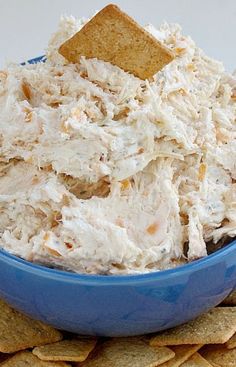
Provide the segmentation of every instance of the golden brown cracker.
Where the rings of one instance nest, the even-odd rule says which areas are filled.
[[[224,346],[220,345],[210,345],[208,346],[203,348],[200,353],[208,362],[215,366],[215,365],[221,367],[236,367],[236,348],[234,349],[228,349]]]
[[[88,357],[89,353],[93,350],[96,344],[96,340],[87,338],[81,338],[77,339],[65,340],[59,342],[38,347],[34,348],[33,353],[38,357],[43,360],[52,361],[75,361],[80,362],[84,361]]]
[[[178,346],[173,346],[171,349],[175,354],[174,358],[164,363],[161,367],[177,367],[182,366],[182,362],[183,363],[188,359],[202,347],[202,345],[182,345]]]
[[[81,364],[77,364],[77,366],[90,367],[149,367],[154,367],[160,365],[165,362],[174,357],[174,352],[169,349],[165,347],[155,348],[149,346],[149,344],[139,338],[118,338],[105,342],[97,353],[93,358],[89,358]]]
[[[4,301],[0,300],[0,352],[7,353],[12,353],[24,349],[49,343],[56,342],[62,339],[62,336],[60,332],[49,326],[42,323],[42,322],[34,320],[20,313],[7,305]]]
[[[62,362],[49,362],[43,361],[41,360],[30,352],[28,351],[23,351],[17,353],[6,361],[1,364],[1,367],[69,367],[70,365],[66,363]]]
[[[104,8],[98,13],[77,33],[63,44],[59,47],[59,53],[63,55],[69,62],[75,63],[80,62],[81,55],[87,58],[95,58],[112,63],[126,71],[130,72],[141,79],[146,79],[152,76],[174,59],[173,53],[153,36],[117,7],[116,5],[110,4]]]
[[[226,346],[228,349],[236,348],[236,333],[227,341]]]
[[[182,364],[181,367],[211,367],[213,366],[198,353],[195,353],[194,355],[190,357],[187,361]]]
[[[151,346],[179,345],[184,344],[219,344],[227,342],[234,334],[236,331],[236,308],[232,307],[217,307],[189,322],[171,329],[165,331],[156,335],[150,341]]]

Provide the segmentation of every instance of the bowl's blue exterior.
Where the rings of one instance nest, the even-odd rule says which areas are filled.
[[[0,250],[0,296],[16,308],[33,317],[62,329],[82,334],[109,336],[123,336],[149,333],[169,328],[187,321],[208,310],[221,302],[236,286],[236,240],[230,245],[203,259],[175,269],[142,275],[124,276],[103,276],[81,275],[50,269],[29,263]],[[33,63],[45,60],[43,56],[28,62]]]
[[[41,55],[43,56],[39,56],[35,58],[28,60],[27,63],[32,64],[36,64],[41,62],[45,62],[46,60],[46,59],[45,55]],[[24,65],[22,66],[26,65],[26,62],[22,62],[21,65]]]
[[[236,286],[236,240],[231,245],[206,258],[178,268],[149,274],[125,276],[103,276],[81,275],[50,269],[27,262],[0,250],[0,296],[16,308],[33,317],[39,319],[56,327],[81,334],[109,336],[120,336],[135,335],[154,332],[178,325],[191,319],[220,303]]]

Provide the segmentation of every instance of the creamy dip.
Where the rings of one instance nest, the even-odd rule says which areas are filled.
[[[236,77],[225,72],[222,64],[206,56],[189,37],[183,36],[178,25],[163,24],[159,30],[150,25],[144,28],[175,52],[176,58],[150,80],[143,81],[113,65],[96,59],[81,58],[81,64],[69,64],[58,52],[58,47],[80,29],[86,21],[64,16],[49,43],[46,62],[32,65],[9,64],[0,74],[0,240],[2,248],[27,260],[80,273],[121,274],[150,272],[171,267],[207,255],[207,242],[216,242],[227,236],[235,237],[236,230]]]

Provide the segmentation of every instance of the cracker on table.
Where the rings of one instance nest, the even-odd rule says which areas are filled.
[[[187,361],[182,364],[181,363],[181,367],[211,367],[213,366],[198,353],[195,353],[194,355],[190,357]]]
[[[217,307],[189,322],[158,334],[149,341],[152,346],[179,345],[186,344],[219,344],[227,342],[232,337],[236,331],[236,307]]]
[[[208,346],[203,348],[200,353],[208,362],[214,366],[225,367],[236,367],[236,348],[234,349],[227,349],[225,346],[221,345],[210,345]]]
[[[226,298],[222,303],[229,306],[236,306],[236,291],[233,292],[227,297]]]
[[[78,338],[80,339],[63,340],[56,343],[49,344],[47,345],[34,348],[33,353],[38,357],[43,360],[52,361],[76,361],[81,362],[87,359],[88,355],[94,348],[96,344],[96,340],[94,338],[88,339],[90,338]]]
[[[130,72],[141,79],[146,79],[152,76],[175,58],[172,51],[165,46],[115,5],[111,4],[104,8],[98,13],[77,33],[63,44],[59,47],[59,53],[65,57],[69,62],[76,63],[80,62],[81,55],[87,58],[95,58],[112,63],[126,71]]]
[[[1,364],[1,367],[70,367],[70,365],[66,363],[62,362],[53,362],[43,361],[41,360],[30,352],[28,351],[23,351],[17,353],[6,361]]]
[[[182,366],[182,362],[183,363],[188,359],[202,347],[202,344],[198,345],[182,345],[170,347],[175,354],[174,358],[164,363],[161,367],[177,367]]]
[[[236,332],[226,343],[226,347],[229,349],[236,348]]]
[[[42,322],[34,320],[20,313],[7,305],[4,301],[0,300],[0,352],[7,353],[12,353],[20,350],[25,349],[36,346],[44,345],[44,344],[56,342],[62,339],[62,334],[58,331],[51,327],[42,323]]]
[[[115,338],[109,341],[105,342],[97,352],[97,354],[91,358],[89,357],[86,361],[81,364],[76,365],[79,367],[112,367],[153,367],[158,366],[174,357],[174,353],[171,349],[164,347],[160,347],[156,348],[150,347],[148,343],[137,337],[138,338]]]

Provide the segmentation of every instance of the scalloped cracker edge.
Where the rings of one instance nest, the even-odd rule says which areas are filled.
[[[217,307],[189,322],[158,334],[149,341],[152,346],[164,346],[190,344],[222,344],[227,342],[236,332],[236,307]]]
[[[33,354],[39,358],[46,361],[61,361],[82,362],[86,360],[91,351],[95,348],[96,343],[96,339],[92,338],[77,338],[79,339],[63,340],[56,343],[48,344],[44,346],[37,347],[33,349]]]

